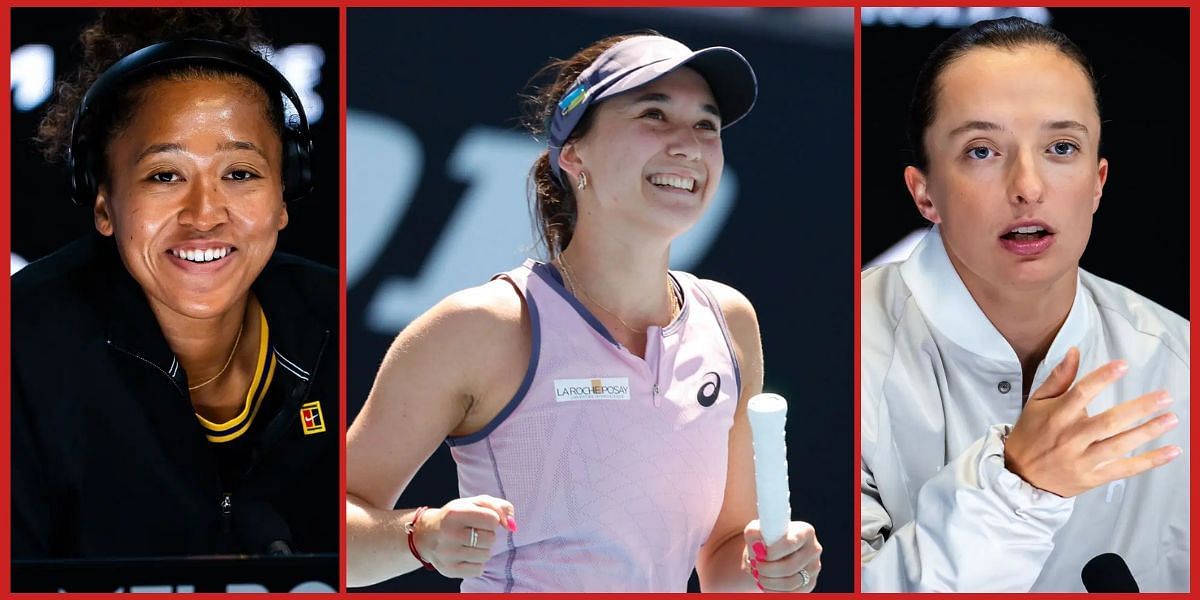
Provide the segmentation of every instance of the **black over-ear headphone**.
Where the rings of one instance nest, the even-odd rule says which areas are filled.
[[[247,49],[220,41],[200,39],[186,39],[158,43],[138,50],[126,56],[109,67],[85,93],[72,123],[71,142],[66,161],[72,179],[73,199],[79,205],[92,206],[98,191],[97,169],[101,168],[104,148],[97,146],[102,141],[89,138],[82,125],[86,120],[95,118],[99,108],[134,81],[150,73],[170,66],[187,65],[211,66],[229,70],[248,76],[264,88],[268,94],[282,94],[290,100],[298,115],[298,122],[295,127],[282,123],[284,199],[293,203],[313,190],[310,160],[312,141],[307,119],[299,97],[284,76],[262,57]]]

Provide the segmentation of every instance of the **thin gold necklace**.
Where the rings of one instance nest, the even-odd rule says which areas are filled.
[[[201,383],[194,386],[189,386],[187,390],[193,391],[211,383],[221,376],[227,369],[231,363],[238,347],[243,330],[244,329],[245,319],[243,319],[238,331],[233,348],[225,364],[217,374]]]
[[[617,320],[624,328],[633,333],[641,335],[646,333],[645,330],[639,330],[632,327],[623,320],[620,316],[597,301],[581,286],[577,282],[573,274],[573,270],[567,263],[563,255],[559,254],[557,258],[569,290],[573,295],[578,296],[581,292],[584,297],[594,305]],[[674,321],[681,309],[669,277],[666,283],[668,297],[671,308],[671,315],[670,320]]]

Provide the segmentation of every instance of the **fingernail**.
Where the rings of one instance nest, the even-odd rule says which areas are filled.
[[[1168,395],[1165,394],[1157,400],[1156,405],[1158,407],[1163,407],[1172,404],[1174,400]]]
[[[1179,446],[1171,446],[1167,453],[1168,458],[1174,458],[1180,455],[1182,451]]]
[[[765,590],[760,582],[756,581],[756,584],[759,590],[765,592]]]
[[[759,580],[759,572],[756,567],[752,567],[752,573],[757,582],[758,578]]]
[[[1177,417],[1174,413],[1167,413],[1161,421],[1161,426],[1165,428],[1169,428],[1173,427],[1177,425],[1179,421]]]
[[[512,515],[508,515],[506,519],[506,526],[509,531],[515,533],[517,530],[517,524],[514,517]]]
[[[1127,362],[1123,360],[1119,360],[1113,367],[1113,373],[1119,375],[1128,372],[1129,366]]]
[[[757,541],[751,546],[757,560],[762,561],[767,559],[765,546],[762,541]]]

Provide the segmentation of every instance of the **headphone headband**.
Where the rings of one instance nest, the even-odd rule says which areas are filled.
[[[287,201],[294,202],[309,193],[312,188],[309,160],[312,146],[311,136],[306,115],[299,97],[287,79],[267,61],[252,51],[226,42],[202,39],[185,39],[158,43],[140,49],[122,58],[107,69],[92,85],[84,95],[72,124],[71,145],[68,150],[67,163],[72,175],[73,197],[76,204],[90,206],[94,201],[98,188],[96,155],[103,155],[103,148],[94,148],[95,142],[84,133],[83,123],[94,115],[104,103],[139,79],[172,66],[195,65],[217,67],[246,75],[264,88],[268,94],[283,94],[294,105],[299,121],[295,128],[283,122],[284,196]]]

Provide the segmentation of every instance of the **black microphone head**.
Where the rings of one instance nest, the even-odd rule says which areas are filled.
[[[269,556],[289,556],[293,554],[289,544],[285,541],[281,540],[276,540],[267,547],[265,554]]]
[[[1139,588],[1126,563],[1119,555],[1112,553],[1104,553],[1093,558],[1082,569],[1081,576],[1085,589],[1092,593],[1134,593],[1139,592]]]

